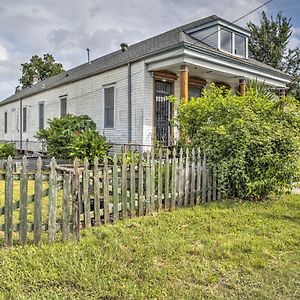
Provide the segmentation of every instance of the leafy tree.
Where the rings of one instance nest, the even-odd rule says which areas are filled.
[[[299,100],[300,100],[300,50],[297,46],[297,48],[293,50],[289,49],[287,54],[284,59],[284,71],[292,76],[292,80],[290,84],[288,85],[289,89],[289,94]]]
[[[54,57],[50,54],[44,54],[43,58],[38,56],[39,55],[33,55],[29,62],[28,62],[21,64],[22,68],[22,75],[20,79],[19,80],[20,83],[22,88],[25,88],[33,84],[33,78],[34,76],[38,76],[39,80],[43,80],[50,77],[58,74],[64,71],[62,64],[55,62],[55,61]]]
[[[250,21],[247,25],[251,33],[249,41],[249,55],[254,58],[260,61],[270,65],[275,68],[279,69],[283,68],[282,62],[287,48],[288,41],[292,33],[291,28],[291,19],[287,19],[286,17],[283,17],[281,12],[276,15],[275,21],[271,15],[270,21],[267,17],[265,12],[262,12],[260,23],[260,25],[256,25]]]
[[[110,147],[107,143],[105,137],[101,136],[96,130],[96,125],[91,118],[85,115],[79,116],[69,114],[60,118],[54,118],[48,121],[49,127],[45,129],[40,129],[36,136],[41,141],[45,143],[47,150],[47,154],[52,157],[65,159],[69,159],[77,157],[80,159],[87,158],[91,159],[97,156],[101,159],[107,152]]]
[[[180,103],[178,114],[178,120],[192,146],[200,146],[206,153],[212,166],[217,169],[221,187],[227,196],[253,200],[266,198],[273,193],[280,193],[290,188],[291,178],[299,174],[300,145],[299,141],[300,127],[300,117],[299,102],[292,98],[286,98],[284,111],[280,106],[280,101],[269,100],[268,95],[261,93],[256,89],[249,87],[245,96],[233,95],[229,92],[216,87],[212,84],[210,88],[204,90],[202,98],[193,98],[187,103]]]
[[[257,60],[270,65],[292,76],[292,80],[288,87],[289,89],[288,94],[300,100],[300,89],[299,85],[300,79],[300,52],[299,48],[293,49],[286,49],[292,32],[292,27],[291,20],[283,16],[281,12],[279,12],[274,20],[272,16],[269,20],[264,11],[262,12],[260,24],[256,25],[251,22],[247,24],[251,34],[249,41],[249,55]]]

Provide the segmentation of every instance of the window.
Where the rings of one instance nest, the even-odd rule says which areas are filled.
[[[221,29],[220,33],[221,37],[220,44],[221,49],[227,52],[233,53],[232,52],[232,33],[230,31],[223,29]]]
[[[26,132],[27,130],[27,107],[23,107],[22,112],[22,126],[23,132]]]
[[[60,101],[60,115],[61,117],[66,115],[67,113],[67,98],[61,98]]]
[[[189,98],[196,98],[200,97],[202,92],[203,88],[202,86],[193,85],[189,85]]]
[[[109,87],[104,89],[104,128],[114,128],[114,96],[115,90],[114,92],[114,87]]]
[[[246,57],[246,38],[238,34],[235,34],[235,54],[241,56]]]
[[[40,102],[39,105],[39,129],[45,128],[44,127],[44,102]]]
[[[8,117],[8,115],[6,111],[4,114],[4,133],[7,133]]]

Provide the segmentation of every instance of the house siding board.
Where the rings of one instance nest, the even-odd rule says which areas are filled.
[[[38,130],[38,108],[39,102],[44,101],[45,119],[45,127],[48,127],[47,120],[60,116],[60,96],[67,94],[67,112],[70,113],[80,115],[86,114],[92,118],[96,124],[98,131],[106,136],[108,141],[112,143],[123,144],[128,144],[128,82],[127,78],[128,70],[127,65],[119,68],[84,79],[59,87],[55,88],[27,97],[23,99],[23,106],[27,106],[27,131],[23,133],[22,139],[33,141],[35,140],[34,136]],[[142,116],[144,84],[143,74],[144,66],[144,62],[140,61],[132,64],[132,73],[135,74],[132,79],[132,114],[133,112],[132,125],[133,141],[136,143],[142,143],[142,135],[143,121]],[[114,82],[115,88],[115,127],[112,129],[105,129],[103,120],[104,114],[104,97],[103,86]],[[15,102],[0,106],[1,123],[0,126],[0,140],[4,140],[9,141],[13,139],[12,130],[11,110],[14,108],[19,115],[20,101]],[[8,111],[8,132],[4,135],[4,112]],[[16,136],[17,141],[20,137],[19,131]]]
[[[144,94],[143,115],[143,145],[152,145],[153,140],[155,136],[154,121],[154,88],[153,83],[154,85],[154,80],[152,76],[152,73],[146,70],[144,74]]]
[[[204,41],[202,42],[216,49],[218,48],[218,35],[217,30],[218,32],[218,26],[216,25],[209,28],[203,29],[199,31],[192,33],[191,34],[192,37],[198,39],[196,40]]]

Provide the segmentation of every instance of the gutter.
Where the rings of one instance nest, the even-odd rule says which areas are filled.
[[[22,152],[22,143],[23,135],[22,137],[23,129],[23,100],[21,97],[20,102],[20,149]]]
[[[128,144],[131,144],[132,140],[132,91],[132,83],[131,68],[131,64],[129,61],[128,66]]]

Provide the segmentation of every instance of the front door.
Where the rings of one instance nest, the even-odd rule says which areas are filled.
[[[171,122],[173,111],[173,104],[166,98],[173,94],[173,83],[159,80],[155,80],[155,101],[156,123],[156,140],[164,145],[168,146],[171,145],[172,137],[171,126]]]

